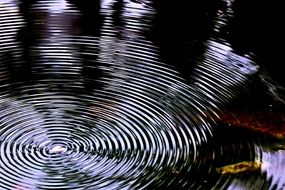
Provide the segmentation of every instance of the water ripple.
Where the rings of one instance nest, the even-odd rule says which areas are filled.
[[[103,32],[104,37],[99,38],[84,36],[77,37],[60,34],[56,37],[38,39],[37,44],[28,48],[30,75],[25,81],[10,80],[15,81],[6,86],[1,87],[1,126],[0,130],[1,144],[1,177],[4,181],[0,186],[5,189],[35,189],[39,188],[50,189],[58,189],[67,188],[72,189],[105,188],[114,189],[155,187],[163,184],[159,179],[171,173],[176,172],[189,167],[197,157],[197,148],[206,141],[211,134],[209,125],[204,116],[200,116],[205,108],[199,102],[199,98],[191,89],[174,69],[161,63],[156,50],[150,43],[144,40],[131,41],[125,40],[118,40]],[[83,74],[90,71],[96,71],[97,76]],[[18,64],[25,64],[25,60],[20,60]],[[9,73],[3,66],[3,74]],[[79,50],[83,47],[84,51]]]
[[[187,189],[234,188],[238,186],[233,176],[223,175],[225,165],[245,161],[265,161],[276,171],[278,169],[270,154],[259,147],[263,139],[251,139],[250,135],[239,139],[243,131],[231,131],[226,127],[222,129],[218,128],[216,123],[222,108],[239,95],[245,88],[249,79],[259,71],[259,67],[249,56],[237,54],[224,39],[211,38],[204,43],[205,51],[199,58],[189,80],[184,79],[174,66],[165,64],[158,47],[146,37],[145,33],[151,31],[152,25],[156,12],[150,1],[128,1],[124,3],[109,1],[89,5],[102,8],[88,14],[97,18],[98,31],[84,31],[84,8],[72,1],[38,1],[21,4],[13,0],[4,2],[0,1],[0,180],[0,189],[32,190],[37,189],[155,189],[160,188],[171,189],[179,187]],[[215,29],[218,33],[226,23],[225,19]],[[264,164],[262,170],[271,176],[270,170]],[[268,180],[262,172],[256,179]],[[274,178],[271,182],[280,184],[284,175],[282,179]],[[232,9],[227,9],[228,14],[232,14]],[[274,159],[284,159],[278,156]]]

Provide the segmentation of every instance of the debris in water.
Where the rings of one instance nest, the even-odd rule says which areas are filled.
[[[227,165],[219,168],[216,168],[216,172],[223,174],[234,174],[244,172],[253,172],[260,171],[261,169],[261,162],[257,161],[244,161],[239,163]]]

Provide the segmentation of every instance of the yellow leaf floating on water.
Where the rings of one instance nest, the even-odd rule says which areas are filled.
[[[253,172],[261,170],[261,163],[257,161],[244,161],[239,163],[227,165],[219,168],[216,168],[216,172],[223,174],[234,174],[244,172]]]

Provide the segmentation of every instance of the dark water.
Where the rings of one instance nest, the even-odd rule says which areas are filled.
[[[278,46],[282,38],[277,7],[253,0],[249,2],[244,0],[211,0],[174,2],[166,1],[119,1],[106,0],[99,2],[94,1],[58,0],[34,0],[28,1],[0,0],[0,190],[68,189],[231,189],[285,189],[285,124],[284,113],[285,93],[283,72],[280,68],[283,56]],[[249,118],[254,118],[256,125],[266,125],[258,118],[261,111],[265,116],[271,113],[272,125],[267,128],[274,128],[275,121],[283,128],[269,133],[253,130]],[[233,121],[218,119],[231,112],[252,113],[250,117],[246,116],[244,127],[232,126]],[[243,171],[221,172],[225,166],[253,162],[259,167],[251,167]]]

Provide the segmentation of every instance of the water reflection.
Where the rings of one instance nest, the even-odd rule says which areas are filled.
[[[7,189],[153,189],[159,188],[170,189],[176,188],[195,189],[237,189],[248,188],[253,185],[261,189],[274,188],[283,188],[284,170],[276,165],[284,164],[283,141],[266,134],[257,135],[249,126],[248,117],[241,129],[229,126],[234,123],[229,119],[220,121],[222,114],[227,114],[225,108],[245,93],[251,81],[262,76],[261,68],[254,59],[252,52],[243,53],[237,50],[230,39],[230,26],[234,16],[234,1],[204,1],[200,4],[190,6],[193,12],[189,11],[187,3],[176,4],[169,6],[168,2],[134,1],[103,1],[95,3],[59,0],[61,1],[32,1],[19,3],[15,1],[1,1],[0,36],[2,46],[0,62],[0,110],[0,175],[1,181],[0,188]],[[235,171],[229,174],[218,172],[220,168],[251,162],[261,163],[261,168],[252,173]],[[175,19],[188,18],[181,26]],[[272,149],[272,144],[277,146],[277,151]],[[174,10],[173,14],[168,15],[170,9]]]

